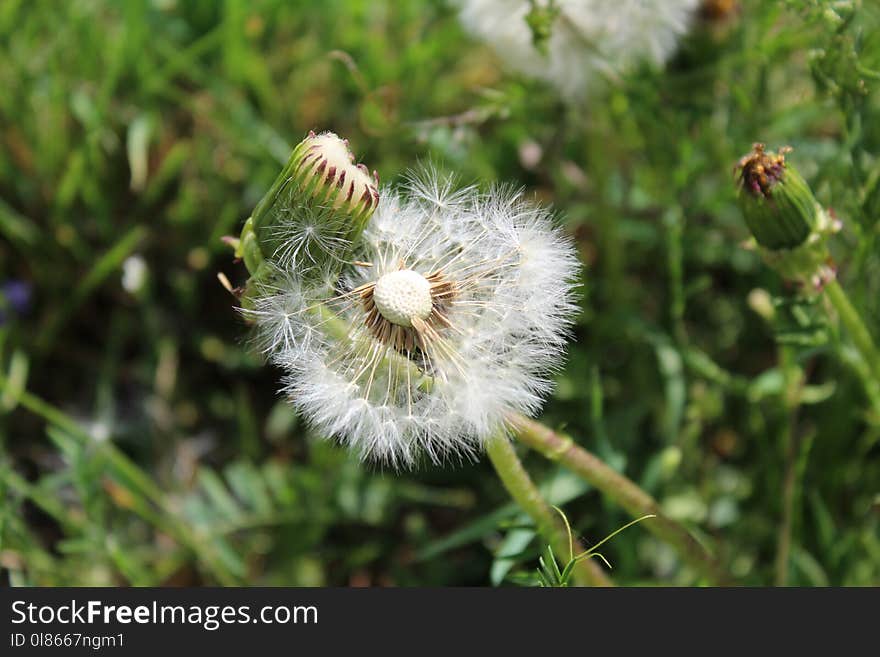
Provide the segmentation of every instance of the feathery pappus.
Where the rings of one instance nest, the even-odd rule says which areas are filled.
[[[550,376],[560,365],[569,328],[577,308],[572,294],[579,265],[571,241],[554,225],[550,212],[527,201],[521,192],[498,187],[484,193],[472,187],[456,189],[453,181],[426,170],[398,191],[383,187],[377,207],[341,275],[329,270],[322,280],[306,279],[281,263],[276,276],[259,291],[248,314],[255,322],[258,343],[274,363],[286,371],[284,389],[297,409],[319,433],[336,438],[366,458],[399,467],[413,465],[423,453],[434,462],[476,455],[485,441],[503,431],[507,413],[514,411],[535,415],[552,386]]]

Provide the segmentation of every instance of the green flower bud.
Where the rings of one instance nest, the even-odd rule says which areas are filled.
[[[343,262],[357,241],[379,201],[378,178],[375,172],[371,175],[364,165],[355,163],[347,142],[331,132],[317,134],[310,132],[306,139],[296,146],[288,162],[246,224],[240,239],[240,251],[252,276],[261,259],[301,272],[312,268]],[[253,245],[258,246],[258,253],[254,253]]]
[[[753,151],[738,162],[740,190],[739,196],[744,219],[759,245],[771,250],[791,249],[804,243],[817,225],[820,209],[807,184],[794,167],[786,163],[784,155],[792,150],[787,147],[781,148],[775,155],[766,153],[763,144],[754,144]]]
[[[834,269],[826,244],[828,235],[835,231],[836,224],[816,200],[805,180],[792,165],[786,162],[785,155],[792,150],[788,147],[780,148],[776,154],[767,153],[763,144],[755,143],[751,152],[737,163],[739,201],[744,218],[765,260],[785,278],[819,289],[829,280],[834,279]]]

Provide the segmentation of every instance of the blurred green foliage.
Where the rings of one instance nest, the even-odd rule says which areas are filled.
[[[637,482],[713,547],[738,580],[750,584],[880,584],[880,395],[841,330],[785,286],[743,243],[747,236],[733,197],[733,164],[755,141],[794,146],[792,160],[845,225],[833,246],[841,277],[875,334],[880,336],[880,9],[875,2],[747,1],[730,13],[700,20],[666,71],[641,70],[581,107],[564,107],[548,87],[503,73],[499,61],[465,34],[445,2],[373,0],[165,0],[113,2],[3,0],[0,17],[0,285],[21,284],[31,293],[27,309],[6,299],[0,334],[0,566],[4,583],[50,585],[174,584],[399,585],[498,584],[513,571],[534,572],[541,548],[485,462],[399,473],[377,470],[307,431],[276,392],[279,375],[247,350],[247,330],[216,273],[240,285],[246,274],[220,239],[236,232],[307,130],[331,129],[349,138],[358,157],[392,183],[420,160],[432,160],[468,182],[514,181],[554,206],[578,242],[585,264],[583,307],[568,363],[544,417]],[[589,546],[628,522],[624,513],[558,466],[528,454],[527,468]],[[618,584],[692,584],[702,581],[670,549],[637,525],[602,548]],[[790,541],[789,559],[776,563],[782,541]]]

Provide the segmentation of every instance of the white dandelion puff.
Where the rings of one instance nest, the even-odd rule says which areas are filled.
[[[675,52],[679,38],[688,31],[692,18],[700,0],[458,0],[461,21],[467,30],[490,45],[508,69],[549,82],[568,100],[581,100],[604,80],[615,80],[642,61],[659,67]],[[537,47],[527,19],[537,11],[542,12],[550,34],[543,48]]]
[[[484,194],[473,187],[457,190],[450,181],[429,172],[411,180],[399,193],[383,188],[379,204],[363,234],[354,259],[335,282],[304,283],[295,271],[280,272],[272,286],[261,289],[250,312],[261,347],[286,373],[284,389],[297,409],[319,433],[337,438],[365,457],[398,467],[411,465],[423,454],[436,463],[450,457],[473,457],[487,440],[502,430],[511,411],[534,415],[551,389],[551,375],[561,363],[569,327],[577,307],[572,296],[578,265],[571,241],[554,225],[549,212],[526,201],[521,192],[498,187]]]
[[[281,214],[295,214],[296,218],[292,221],[281,215],[269,231],[270,239],[277,244],[271,256],[272,260],[286,266],[311,266],[319,263],[324,258],[338,258],[336,254],[346,252],[350,244],[345,232],[348,222],[343,218],[339,218],[325,208],[311,208],[307,207],[280,210]]]

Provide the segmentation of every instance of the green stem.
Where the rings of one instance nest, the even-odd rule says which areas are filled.
[[[560,518],[544,499],[524,468],[509,440],[502,435],[489,441],[486,447],[487,454],[504,486],[515,501],[533,520],[541,536],[549,542],[555,554],[568,556],[584,553],[583,547],[572,541]],[[587,559],[581,561],[575,566],[574,577],[577,583],[586,586],[613,586],[611,580],[604,574],[599,566],[594,560]]]
[[[614,470],[587,451],[575,444],[571,438],[557,433],[537,422],[518,414],[510,417],[510,423],[520,441],[545,456],[561,463],[594,486],[605,495],[635,517],[651,514],[657,516],[645,527],[676,549],[684,560],[704,574],[713,584],[730,585],[732,580],[715,559],[691,534],[686,528],[661,511],[656,501],[632,481]]]
[[[856,347],[864,359],[874,379],[880,382],[880,354],[869,331],[838,281],[834,280],[827,284],[824,289],[826,296],[837,311],[841,321],[849,333]]]
[[[787,586],[794,519],[798,469],[797,464],[800,445],[795,431],[796,417],[802,380],[799,371],[793,363],[793,355],[790,349],[782,347],[780,353],[784,376],[786,393],[783,401],[786,417],[782,435],[785,463],[781,497],[782,512],[779,526],[775,567],[775,586],[780,587]]]

